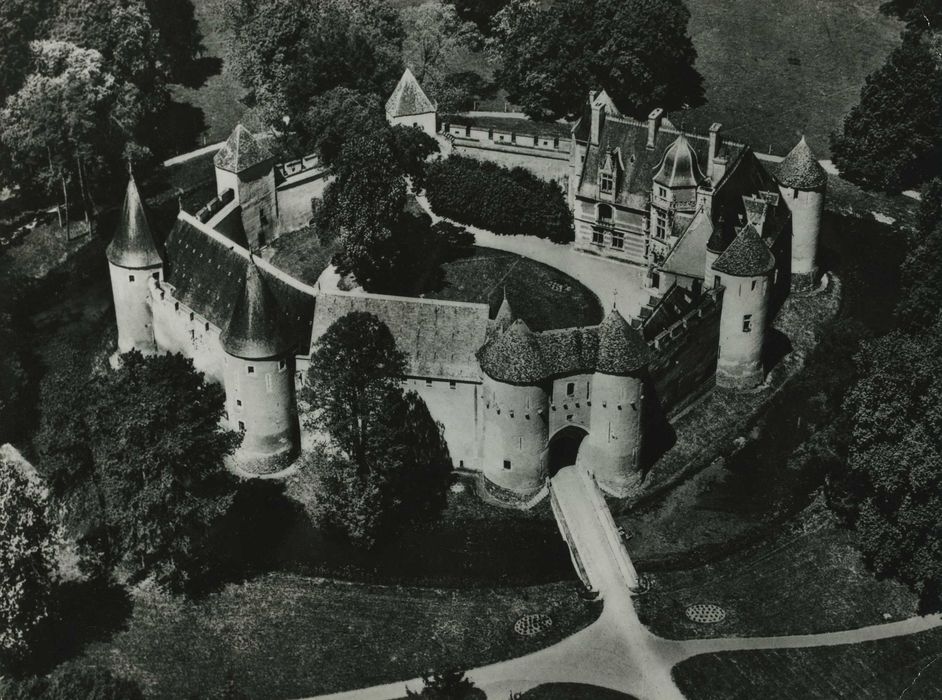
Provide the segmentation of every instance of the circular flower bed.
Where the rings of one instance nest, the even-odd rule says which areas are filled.
[[[523,637],[533,637],[544,633],[551,629],[553,625],[552,618],[544,614],[527,614],[518,619],[514,625],[514,631],[519,635]]]
[[[715,624],[724,620],[726,616],[726,611],[722,608],[714,604],[695,604],[687,607],[685,611],[687,618],[694,622],[702,624]]]

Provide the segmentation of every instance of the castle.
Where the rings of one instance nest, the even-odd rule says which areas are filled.
[[[305,285],[258,255],[276,236],[308,222],[311,197],[319,197],[329,176],[313,157],[278,166],[261,141],[239,125],[214,158],[218,196],[193,215],[181,211],[163,246],[157,246],[133,177],[128,184],[122,220],[107,251],[118,326],[118,352],[182,352],[226,392],[226,421],[245,435],[236,462],[249,474],[276,473],[295,458],[300,448],[297,391],[304,383],[312,348],[333,322],[351,311],[368,311],[387,324],[408,361],[403,383],[421,396],[442,428],[455,466],[481,473],[497,495],[524,499],[539,492],[549,474],[577,461],[590,467],[604,491],[624,496],[638,484],[650,425],[656,416],[682,404],[713,377],[719,387],[748,391],[764,382],[763,343],[776,298],[813,287],[826,177],[803,139],[782,162],[766,169],[747,145],[724,139],[718,124],[705,137],[680,131],[657,109],[645,123],[622,116],[603,91],[590,95],[584,116],[571,126],[542,124],[515,119],[509,136],[472,115],[440,116],[408,70],[385,107],[389,121],[434,131],[448,152],[475,152],[476,157],[547,159],[561,169],[577,230],[571,255],[598,255],[644,268],[651,295],[636,318],[625,318],[613,307],[598,326],[534,332],[515,313],[506,296],[492,319],[488,305],[348,292]]]

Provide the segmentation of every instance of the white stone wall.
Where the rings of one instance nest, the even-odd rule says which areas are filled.
[[[817,272],[817,252],[821,221],[823,215],[825,192],[797,190],[780,186],[780,192],[791,213],[792,223],[791,271],[793,281],[793,288],[801,289],[809,287]]]
[[[160,285],[152,283],[150,293],[156,344],[161,352],[179,353],[193,360],[195,369],[206,374],[208,380],[223,384],[223,352],[219,341],[220,329],[175,298],[173,286],[163,281]]]
[[[408,115],[397,117],[392,117],[388,119],[392,125],[413,126],[418,126],[429,135],[433,137],[437,134],[437,119],[435,111],[427,113],[414,115]]]
[[[745,389],[755,387],[763,381],[762,351],[767,323],[768,306],[771,288],[771,279],[769,275],[757,277],[736,277],[720,274],[721,283],[724,288],[720,324],[719,352],[716,379],[718,386],[737,389]]]
[[[454,468],[481,470],[481,441],[482,435],[479,406],[480,392],[480,384],[472,382],[464,382],[427,378],[407,378],[403,383],[404,389],[415,391],[425,402],[432,417],[442,425],[444,438],[447,444]]]
[[[483,442],[483,462],[482,470],[489,480],[501,487],[522,494],[532,493],[541,487],[545,474],[545,455],[548,435],[546,409],[548,396],[540,386],[516,386],[495,381],[486,377],[483,384],[484,419]]]
[[[127,269],[109,263],[109,270],[114,301],[118,334],[118,351],[124,354],[135,348],[144,354],[151,354],[156,351],[152,315],[149,302],[149,284],[156,274],[158,280],[162,277],[162,266],[144,269]]]
[[[578,426],[589,432],[592,395],[592,374],[579,374],[554,380],[548,413],[549,419],[548,430],[550,437],[567,426]],[[572,384],[572,394],[568,393]]]
[[[579,463],[591,469],[601,485],[606,491],[620,495],[626,494],[641,477],[638,471],[641,448],[644,406],[643,383],[640,378],[616,376],[596,372],[592,381],[593,399],[589,434],[580,448]]]

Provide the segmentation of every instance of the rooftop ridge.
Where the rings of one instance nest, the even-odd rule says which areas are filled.
[[[698,130],[685,128],[681,129],[674,125],[670,125],[662,123],[657,131],[673,134],[678,136],[683,135],[689,138],[694,138],[705,141],[709,141],[709,135]],[[647,121],[641,121],[630,117],[610,115],[606,115],[606,123],[613,122],[646,129],[648,125]],[[723,137],[723,142],[731,145],[745,148],[749,145],[740,141]]]
[[[407,302],[411,303],[462,308],[471,308],[484,311],[489,316],[490,305],[486,303],[445,300],[395,295],[379,294],[363,292],[336,290],[321,290],[316,293],[322,296],[351,297],[368,298],[389,301]]]

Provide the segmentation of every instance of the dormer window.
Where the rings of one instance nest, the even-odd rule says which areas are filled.
[[[610,195],[614,193],[614,173],[610,172],[601,172],[599,182],[599,190],[601,194],[606,194]]]

